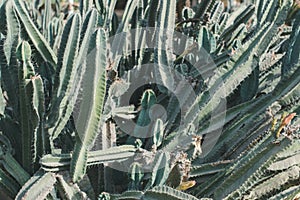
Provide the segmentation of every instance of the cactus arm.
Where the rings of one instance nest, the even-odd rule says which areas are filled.
[[[128,40],[126,37],[127,34],[129,30],[128,29],[130,21],[130,20],[132,17],[137,6],[137,1],[139,0],[131,0],[133,1],[128,1],[126,5],[122,19],[117,30],[116,35],[118,35],[118,37],[113,38],[112,44],[111,45],[112,59],[115,63],[119,58],[120,60],[120,55],[124,55],[124,53],[126,54],[124,47]]]
[[[54,187],[55,182],[56,184],[56,179],[55,174],[54,174],[50,172],[44,173],[38,172],[37,174],[26,183],[25,184],[18,193],[15,199],[17,200],[28,199],[33,199],[31,200],[40,199],[45,199]]]
[[[21,122],[23,141],[22,139],[23,150],[22,148],[23,156],[23,163],[26,170],[30,170],[29,169],[31,158],[35,164],[40,156],[44,153],[48,142],[44,134],[43,129],[44,107],[44,91],[43,84],[42,80],[40,76],[36,76],[32,65],[30,60],[31,54],[31,48],[27,42],[23,42],[18,48],[17,52],[19,55],[19,60],[23,62],[19,72],[19,82],[21,83],[19,87],[21,96],[20,100],[21,112]]]
[[[273,93],[276,96],[275,94],[280,95],[278,96],[283,96],[288,91],[284,90],[287,88],[284,87],[288,87],[291,83],[290,87],[294,88],[296,84],[297,86],[297,82],[299,82],[299,80],[295,81],[295,83],[293,79],[299,76],[297,70],[292,73],[290,73],[292,78],[291,80],[290,78],[290,82],[285,79],[279,84]],[[264,101],[271,102],[273,101],[269,98],[273,98],[274,97],[270,96],[266,99],[265,98]],[[264,104],[261,103],[260,104],[256,104],[255,108],[256,107],[260,107]],[[206,188],[202,188],[204,190],[201,190],[207,192]],[[254,111],[254,113],[259,113],[261,112]],[[217,178],[215,177],[212,179],[217,180]],[[275,97],[273,100],[279,98],[277,97]],[[220,176],[224,176],[224,174],[220,174]],[[212,185],[213,185],[217,182],[213,182]],[[284,83],[285,86],[281,85]],[[287,89],[288,90],[291,90],[291,88]],[[229,132],[232,134],[232,131]],[[280,92],[278,91],[279,89],[280,91]],[[197,190],[198,189],[194,190],[197,191]],[[259,146],[261,145],[256,145]],[[289,83],[287,83],[288,81]],[[270,100],[267,100],[268,99]]]
[[[297,155],[294,155],[284,159],[271,164],[268,169],[268,170],[275,171],[285,170],[295,165],[299,165],[300,163],[299,164],[300,158],[300,154],[295,154]]]
[[[88,152],[87,161],[87,165],[89,166],[106,162],[112,162],[114,161],[126,159],[133,156],[135,153],[136,149],[134,146],[130,145],[124,145],[120,146],[112,147],[111,148],[103,150],[93,151]],[[43,169],[50,171],[57,171],[61,169],[64,169],[70,165],[71,160],[71,156],[70,154],[66,154],[54,155],[49,154],[44,156],[40,159],[40,163]]]
[[[109,196],[111,200],[127,199],[140,200],[138,199],[149,200],[159,199],[170,200],[187,200],[185,199],[194,200],[199,200],[199,199],[191,195],[167,186],[157,186],[149,190],[147,190],[144,192],[132,190],[127,191],[121,194],[117,194],[109,195]],[[206,198],[206,200],[212,200],[207,198]],[[104,194],[100,195],[101,196]]]
[[[141,167],[139,163],[135,162],[131,164],[130,168],[130,172],[128,174],[130,178],[130,182],[128,188],[130,190],[138,190],[140,187],[140,185],[144,176],[144,174]]]
[[[5,109],[6,105],[6,102],[4,98],[2,89],[1,89],[0,90],[0,117],[3,116],[4,116]],[[3,82],[1,80],[1,75],[2,75],[0,72],[0,83]],[[1,88],[1,85],[3,84],[0,84],[0,87]]]
[[[212,163],[207,163],[199,165],[193,165],[192,169],[191,167],[190,177],[194,177],[210,175],[213,174],[226,170],[227,167],[233,163],[233,160],[227,160],[223,161],[220,161]]]
[[[155,62],[154,71],[154,76],[156,80],[156,83],[162,85],[157,87],[162,91],[166,92],[161,86],[167,87],[166,88],[171,91],[174,91],[174,73],[172,73],[173,64],[173,60],[172,56],[173,52],[173,46],[172,42],[175,23],[176,1],[167,0],[163,1],[159,8],[158,23],[157,22],[158,33],[156,37],[156,47],[158,47],[154,49],[154,64]]]
[[[154,126],[153,131],[153,142],[155,146],[155,148],[157,148],[161,146],[163,142],[164,138],[165,125],[164,125],[162,120],[161,119],[157,119]]]
[[[283,60],[284,63],[290,63],[287,65],[283,65],[282,69],[282,73],[286,74],[291,68],[294,65],[300,62],[300,52],[299,48],[289,48],[287,51]],[[289,41],[290,46],[292,46],[296,47],[300,45],[300,41],[299,37],[300,31],[300,14],[298,13],[297,17],[294,22],[293,29],[292,27],[292,32],[290,36]]]
[[[239,184],[233,184],[240,180],[243,184],[242,187],[247,187],[251,186],[254,182],[252,181],[248,183],[244,183],[248,179],[252,178],[256,179],[254,172],[261,173],[261,171],[265,169],[274,159],[274,155],[283,148],[272,143],[273,138],[271,133],[270,133],[267,135],[247,153],[247,155],[242,157],[242,159],[235,163],[229,168],[224,172],[222,172],[211,178],[209,182],[210,184],[203,187],[199,186],[195,189],[196,196],[200,196],[203,195],[203,192],[208,195],[213,194],[220,199],[221,195],[223,198],[231,192],[233,191],[238,194],[238,191],[234,191],[239,188]],[[283,140],[281,144],[285,146],[289,145],[290,142],[287,140]],[[226,188],[226,191],[221,192],[219,189],[223,189]],[[259,145],[263,143],[265,145]]]
[[[257,0],[259,1],[256,1],[256,7],[255,5],[256,10],[255,11],[257,18],[258,19],[262,19],[263,11],[262,13],[264,7],[265,1],[261,0]],[[262,21],[264,20],[260,20]]]
[[[7,1],[2,4],[1,9],[3,16],[2,20],[7,24],[0,29],[4,35],[6,35],[4,41],[5,42],[1,41],[1,48],[0,52],[1,56],[1,78],[3,82],[1,83],[2,89],[7,92],[7,96],[9,100],[7,103],[14,108],[14,111],[17,116],[20,114],[17,112],[18,102],[18,94],[15,92],[18,88],[17,84],[10,84],[13,82],[18,84],[18,74],[16,66],[17,66],[16,53],[16,49],[18,45],[19,40],[20,28],[19,22],[11,1]]]
[[[74,92],[73,83],[77,73],[77,69],[75,63],[76,58],[79,44],[80,30],[80,18],[79,14],[73,14],[69,19],[65,26],[60,45],[59,52],[59,56],[55,79],[54,84],[54,89],[52,101],[52,105],[51,112],[48,117],[47,125],[52,127],[48,130],[53,140],[58,136],[65,126],[71,115],[72,110],[75,102],[72,98],[77,98],[76,92]]]
[[[19,21],[16,14],[15,10],[11,1],[7,1],[2,6],[4,7],[6,16],[6,20],[7,24],[6,25],[6,29],[5,33],[6,35],[6,39],[4,43],[4,51],[7,62],[8,65],[12,65],[15,63],[12,63],[14,58],[14,51],[15,51],[18,44],[20,31],[19,29],[20,29]]]
[[[91,37],[96,27],[98,16],[96,9],[91,9],[86,15],[81,32],[81,40],[78,44],[79,31],[71,35],[76,39],[72,40],[72,37],[67,41],[66,46],[62,49],[66,48],[66,51],[61,59],[66,57],[70,59],[70,62],[62,66],[62,70],[59,78],[57,75],[56,84],[59,90],[57,90],[59,98],[54,100],[57,107],[60,103],[60,107],[63,107],[61,119],[52,130],[54,134],[53,137],[56,138],[61,131],[65,126],[71,114],[74,107],[75,101],[78,95],[79,89],[81,87],[76,87],[81,84],[82,78],[82,74],[85,70],[86,66],[85,60],[88,55],[89,48]],[[72,34],[72,27],[67,30],[63,37],[68,37],[70,32]],[[53,113],[50,117],[49,115],[50,121],[55,119],[56,112],[53,108]],[[71,23],[78,28],[79,24],[78,18],[77,21]],[[77,44],[78,45],[80,45],[79,51],[80,52],[76,53]],[[69,42],[74,44],[69,44],[73,47],[68,46]],[[60,91],[59,88],[63,88]],[[73,68],[73,70],[69,69]],[[74,47],[76,48],[72,49]]]
[[[156,155],[154,162],[155,164],[153,168],[151,179],[151,180],[146,187],[148,189],[155,186],[162,186],[166,181],[171,170],[169,160],[170,162],[170,154],[166,152],[158,152]]]
[[[235,47],[234,46],[234,45],[236,41],[242,41],[245,36],[247,32],[247,29],[245,24],[243,23],[235,29],[231,34],[231,38],[228,38],[228,40],[223,40],[226,41],[226,46],[227,46],[229,50]]]
[[[106,6],[106,10],[105,25],[104,23],[105,27],[109,29],[110,32],[112,27],[110,26],[112,21],[114,12],[115,6],[117,2],[117,0],[107,0]]]
[[[34,158],[37,162],[40,157],[44,154],[50,152],[50,145],[49,136],[47,132],[46,134],[45,127],[45,108],[44,89],[44,85],[41,76],[35,76],[33,79],[32,77],[33,87],[34,90],[32,103],[34,109],[37,114],[39,123],[38,126],[35,131],[34,135],[34,139],[33,143],[34,147],[34,152],[36,152],[36,154]]]
[[[39,52],[43,58],[43,59],[47,61],[51,64],[53,68],[56,68],[57,61],[57,57],[56,56],[48,44],[45,39],[39,31],[37,27],[36,27],[26,11],[26,10],[22,1],[21,3],[21,0],[14,0],[14,4],[19,17],[23,24],[25,28],[27,33],[32,41],[35,47]]]
[[[100,127],[101,117],[104,101],[106,90],[106,76],[105,72],[106,62],[106,32],[102,29],[98,29],[95,33],[95,41],[90,42],[95,42],[97,46],[93,49],[95,56],[87,61],[88,66],[86,70],[85,77],[82,87],[83,87],[83,99],[80,105],[77,121],[75,122],[78,133],[77,140],[75,146],[74,152],[72,157],[71,170],[72,177],[74,182],[80,180],[86,169],[87,155],[88,150],[92,147],[99,128]]]
[[[278,32],[278,28],[283,24],[284,24],[286,17],[291,6],[291,1],[289,0],[285,0],[281,8],[276,10],[277,11],[273,13],[274,15],[271,22],[272,22],[271,27],[268,31],[269,32],[267,37],[265,37],[263,41],[259,44],[258,50],[256,51],[257,55],[259,55],[263,54],[266,50],[265,46],[266,48],[271,43],[273,39],[277,37]]]
[[[57,50],[59,46],[60,41],[63,31],[63,19],[64,15],[62,14],[55,19],[55,18],[50,22],[48,26],[49,26],[48,31],[48,35],[52,35],[50,36],[48,36],[48,40],[54,52],[55,52],[59,51]],[[52,28],[49,27],[53,26],[52,27]]]
[[[136,150],[136,149],[134,146],[130,145],[123,145],[121,146],[111,147],[111,148],[103,150],[96,151],[92,151],[88,153],[88,165],[99,164],[99,163],[108,162],[116,160],[121,160],[126,159],[133,156]]]
[[[245,198],[256,199],[258,199],[269,195],[273,192],[280,189],[282,186],[287,184],[290,182],[295,181],[299,179],[299,173],[300,169],[298,166],[294,166],[284,171],[275,175],[269,179],[260,184],[251,190],[249,195],[245,195]]]
[[[210,93],[213,93],[227,96],[233,91],[232,89],[237,87],[236,82],[237,84],[239,78],[245,79],[249,75],[250,75],[253,70],[256,66],[252,65],[251,57],[255,55],[255,52],[260,53],[264,51],[262,45],[266,43],[266,42],[270,42],[270,38],[274,37],[274,29],[276,29],[282,21],[283,17],[286,13],[289,7],[287,2],[279,12],[275,20],[270,27],[264,26],[265,31],[262,31],[258,33],[253,41],[248,42],[248,48],[244,50],[242,54],[235,57],[234,55],[233,60],[235,60],[235,64],[231,68],[229,71],[222,76],[223,82],[226,86],[226,89],[219,87],[219,89],[223,89],[215,93],[214,90],[215,86],[209,83]],[[234,68],[243,63],[244,61],[245,63],[241,66],[245,66],[241,70],[245,76],[243,77],[235,78],[229,75],[234,71]],[[201,114],[204,118],[206,111],[206,105],[202,110]],[[211,107],[214,102],[214,100],[212,96],[212,100],[207,104]],[[252,49],[252,56],[249,57],[245,56],[250,54],[249,49]],[[212,77],[212,83],[217,83],[216,78]],[[202,117],[198,116],[199,122]],[[216,76],[217,77],[221,76],[218,73]],[[200,98],[204,98],[200,94]],[[192,105],[191,110],[194,108]],[[263,47],[266,48],[266,45]],[[226,90],[229,89],[229,91]],[[246,62],[245,61],[246,58]]]
[[[211,13],[210,19],[211,23],[218,23],[220,19],[222,14],[224,11],[224,3],[222,2],[216,2],[216,3]]]
[[[22,165],[27,172],[32,172],[33,168],[32,163],[32,159],[35,160],[35,153],[37,152],[32,152],[32,143],[34,139],[34,134],[38,126],[38,114],[34,108],[34,104],[33,99],[35,91],[33,85],[35,73],[33,67],[30,60],[31,54],[31,50],[30,45],[26,42],[22,42],[19,46],[17,50],[18,59],[21,61],[21,65],[19,68],[19,76],[18,76],[20,84],[19,87],[19,92],[20,96],[19,100],[20,110],[20,120],[22,135]]]
[[[219,41],[226,40],[231,37],[232,32],[243,23],[245,23],[245,25],[248,21],[253,15],[255,11],[255,9],[253,5],[249,5],[248,7],[245,7],[243,11],[237,16],[233,19],[227,19],[229,24],[231,21],[229,21],[229,20],[233,20],[232,21],[232,25],[231,23],[228,28],[227,26],[224,31],[222,33],[219,38]],[[231,18],[233,16],[232,14]],[[242,9],[241,7],[240,9]]]
[[[92,9],[93,3],[93,1],[91,0],[80,0],[80,8],[79,6],[81,16],[83,17],[81,18],[84,18],[87,12]]]
[[[127,31],[126,28],[127,28],[130,21],[130,19],[131,19],[138,4],[138,0],[133,0],[128,2],[127,2],[124,13],[122,19],[120,28],[122,29],[119,29],[126,32]]]
[[[298,195],[299,197],[300,190],[300,186],[291,186],[293,187],[289,187],[289,188],[284,190],[269,198],[269,200],[286,199],[295,199]]]
[[[76,64],[79,65],[82,63],[87,54],[88,49],[91,36],[94,32],[95,31],[98,19],[98,13],[96,9],[91,9],[87,12],[82,25],[80,37],[80,47]]]
[[[47,38],[47,33],[46,35],[48,28],[48,24],[50,23],[52,15],[51,0],[45,0],[44,6],[45,4],[44,14],[42,20],[42,25],[43,31],[45,38],[49,40],[49,38]]]
[[[242,162],[238,162],[237,165],[233,165],[229,170],[233,170],[229,177],[225,179],[225,182],[218,188],[215,193],[216,197],[224,196],[231,191],[239,188],[239,185],[234,184],[235,181],[240,181],[245,183],[241,186],[245,188],[249,187],[255,183],[251,178],[255,180],[258,176],[254,176],[257,174],[262,173],[262,171],[266,169],[269,164],[273,161],[276,154],[278,152],[283,148],[289,145],[290,141],[283,140],[281,143],[282,146],[276,146],[273,142],[269,142],[265,147],[260,150],[257,149],[246,155],[244,160],[242,158]],[[224,189],[224,187],[227,187],[227,191],[222,194],[217,191],[219,189]]]
[[[282,171],[287,169],[295,165],[299,165],[299,163],[300,157],[299,159],[300,154],[299,153],[300,149],[299,142],[298,140],[294,140],[291,145],[290,145],[277,154],[276,159],[268,168],[269,171]]]
[[[239,161],[231,167],[235,171],[230,173],[234,176],[234,174],[247,165],[248,159],[252,160],[257,158],[257,156],[263,156],[268,150],[272,155],[265,161],[260,158],[258,162],[265,162],[259,166],[259,168],[255,169],[257,164],[250,166],[251,170],[252,171],[254,166],[255,172],[252,172],[250,177],[236,190],[226,197],[228,199],[232,198],[236,198],[240,195],[244,195],[246,191],[252,190],[259,183],[264,182],[264,179],[268,179],[273,170],[279,169],[282,171],[287,169],[286,165],[287,166],[293,166],[295,162],[289,158],[296,156],[299,149],[299,141],[292,141],[284,140],[280,142],[280,146],[276,147],[276,144],[272,143],[273,137],[271,137],[273,133],[269,131],[268,135],[266,136],[260,141],[258,143],[254,141],[255,146],[252,145],[253,148],[245,155],[241,155]],[[284,165],[281,161],[287,159]],[[265,187],[266,190],[269,190],[269,187]],[[274,150],[269,149],[270,147]]]
[[[227,22],[229,17],[229,14],[225,12],[221,15],[219,23],[219,29],[218,34],[221,35],[225,29],[226,27]]]
[[[66,179],[68,178],[64,175],[59,175],[61,174],[57,175],[56,174],[57,184],[58,190],[61,191],[62,195],[63,196],[67,199],[75,200],[79,200],[84,199],[84,195],[83,193],[76,184],[70,184]]]
[[[29,175],[20,165],[14,158],[10,153],[6,153],[3,158],[3,162],[2,160],[1,162],[4,168],[10,175],[16,179],[19,184],[22,185],[26,183],[26,182],[30,177]]]
[[[140,112],[138,116],[137,124],[134,129],[133,132],[133,136],[139,138],[144,138],[142,139],[149,137],[151,121],[150,117],[149,112],[151,108],[156,102],[156,97],[155,93],[151,90],[146,90],[143,94],[141,101],[142,110]]]
[[[59,98],[65,91],[67,87],[68,81],[70,79],[70,75],[72,68],[74,65],[75,59],[77,55],[80,26],[79,26],[81,22],[79,14],[74,14],[68,19],[64,29],[60,46],[58,54],[58,63],[56,71],[56,75],[54,85],[55,90],[56,90],[54,94],[55,95]]]
[[[270,11],[273,11],[274,12],[275,7],[278,1],[277,0],[273,0],[267,3],[265,1],[263,8],[262,8],[260,13],[258,13],[260,18],[258,18],[258,21],[260,25],[266,23],[264,22],[268,21],[267,19],[269,15],[270,17]]]
[[[249,106],[247,109],[247,106],[243,112],[244,113],[252,112],[247,116],[243,115],[245,116],[243,118],[239,118],[236,122],[233,122],[229,129],[225,130],[222,136],[222,138],[224,137],[224,140],[222,139],[222,142],[217,144],[207,157],[207,158],[212,157],[213,157],[214,153],[218,152],[218,151],[224,143],[223,142],[227,143],[226,142],[230,143],[231,142],[225,140],[231,138],[232,140],[230,141],[235,142],[239,140],[233,139],[232,138],[231,136],[236,135],[232,133],[236,133],[240,129],[242,124],[249,123],[249,121],[253,120],[255,116],[258,116],[258,113],[262,113],[265,109],[275,101],[280,98],[284,96],[291,91],[297,86],[297,81],[300,81],[298,80],[294,80],[298,75],[299,71],[297,69],[289,78],[287,77],[282,80],[276,87],[272,94],[273,95],[268,95],[262,98],[259,98],[252,101],[256,102]],[[289,83],[286,83],[287,80],[289,80]],[[267,105],[266,102],[270,102]],[[225,139],[227,136],[229,138]],[[242,132],[241,133],[244,135]]]
[[[158,7],[159,5],[159,1],[157,0],[151,0],[147,11],[147,15],[146,15],[147,17],[148,27],[153,28],[155,27],[156,16]],[[152,36],[153,38],[153,35]]]
[[[209,91],[199,95],[193,104],[187,112],[185,118],[189,121],[191,120],[192,122],[196,119],[191,119],[197,115],[196,114],[197,109],[194,108],[198,107],[201,108],[204,102],[210,99],[209,96],[214,94],[222,94],[226,96],[237,86],[236,81],[240,80],[241,82],[252,70],[252,65],[251,56],[249,58],[250,50],[253,50],[257,45],[264,33],[268,28],[266,25],[263,30],[256,35],[253,40],[244,45],[246,48],[239,53],[235,54],[233,58],[234,62],[231,60],[225,65],[230,67],[226,71],[222,68],[218,68],[216,73],[211,79],[208,85]],[[235,77],[229,76],[234,74],[235,69],[242,67],[244,66],[242,70],[245,72],[245,76],[241,77]],[[223,83],[227,83],[227,79],[229,84],[225,84],[226,88],[221,92],[222,87],[219,87],[218,93],[215,93],[214,88],[218,87],[220,80],[223,80]],[[210,103],[211,104],[215,101],[211,100]],[[201,114],[205,114],[202,111]],[[254,53],[252,51],[252,56]],[[246,63],[242,65],[245,61]],[[229,89],[229,91],[225,90]]]

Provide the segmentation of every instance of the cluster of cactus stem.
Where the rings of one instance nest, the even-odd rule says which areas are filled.
[[[65,9],[59,1],[46,0],[42,1],[2,0],[0,6],[0,179],[1,199],[119,199],[183,199],[296,199],[300,192],[300,139],[299,135],[300,91],[300,9],[299,1],[285,0],[249,0],[238,3],[234,1],[201,0],[195,6],[184,0],[128,0],[121,20],[115,13],[116,0],[80,0],[79,7],[70,5]],[[136,125],[127,130],[122,125],[130,122]],[[150,80],[145,84],[141,84],[145,80]]]

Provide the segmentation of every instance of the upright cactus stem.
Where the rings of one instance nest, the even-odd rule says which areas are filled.
[[[164,138],[164,125],[162,120],[161,119],[157,119],[154,126],[153,133],[153,142],[155,146],[155,149],[161,146],[162,143]]]
[[[21,97],[19,102],[20,106],[20,113],[22,137],[22,148],[23,152],[22,159],[22,164],[28,173],[32,173],[33,169],[33,163],[32,161],[36,162],[37,145],[36,141],[39,140],[38,137],[42,137],[38,134],[38,128],[40,120],[38,111],[41,109],[43,102],[39,102],[43,97],[40,88],[36,87],[36,83],[37,79],[41,80],[37,77],[36,77],[34,68],[31,62],[31,48],[27,41],[23,41],[17,49],[17,57],[22,64],[20,65],[19,69],[19,93]]]
[[[144,175],[144,174],[141,167],[139,163],[132,163],[131,168],[131,172],[129,174],[131,182],[129,186],[129,189],[134,190],[139,190],[140,188],[141,182]]]
[[[102,114],[104,103],[105,96],[106,92],[106,75],[105,71],[106,63],[106,44],[107,34],[104,29],[100,28],[94,32],[90,44],[88,57],[86,61],[86,69],[83,75],[83,81],[81,87],[83,94],[83,99],[80,100],[78,113],[75,114],[75,121],[77,132],[77,138],[72,157],[71,166],[71,170],[72,178],[74,182],[78,182],[82,178],[85,173],[87,164],[87,152],[91,149],[94,142],[98,133],[99,127],[101,127],[102,119]],[[85,111],[90,110],[90,113]]]
[[[153,105],[155,105],[157,100],[156,101],[156,96],[154,92],[154,91],[149,89],[144,92],[141,99],[141,110],[139,113],[137,121],[136,126],[133,133],[134,137],[141,138],[145,138],[150,137],[150,133],[151,129],[150,125],[151,125],[150,111]]]

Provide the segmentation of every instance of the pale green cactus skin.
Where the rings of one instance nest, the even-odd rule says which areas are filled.
[[[300,105],[300,14],[291,0],[245,0],[237,7],[234,1],[203,0],[194,7],[183,6],[184,0],[128,0],[123,15],[119,20],[114,10],[118,0],[81,0],[78,8],[70,12],[67,6],[51,0],[29,2],[20,0],[2,0],[0,6],[0,181],[1,198],[16,199],[94,199],[113,200],[122,199],[165,200],[206,199],[294,199],[300,192],[300,152],[299,121]],[[215,145],[205,156],[194,155],[195,149],[205,152],[205,148],[211,143],[217,131],[223,131]],[[151,83],[140,87],[132,97],[126,96],[134,87],[139,76],[151,79]],[[296,114],[276,137],[276,132],[282,124],[280,117],[284,112]],[[128,134],[117,122],[133,121],[136,125]],[[159,104],[167,112],[155,119],[153,108]],[[125,32],[131,35],[117,40],[111,45],[109,38]],[[196,184],[181,191],[176,188],[188,181],[196,181]],[[191,86],[192,92],[177,82],[183,76]],[[217,112],[222,100],[227,100],[227,110]],[[113,166],[122,166],[125,171],[117,171]],[[203,62],[197,70],[192,63]],[[185,34],[185,39],[176,37],[176,33]],[[145,64],[152,64],[152,68],[145,70]],[[208,57],[204,58],[201,51],[205,51]],[[195,138],[202,138],[201,142],[196,142]],[[180,46],[181,52],[175,52]]]

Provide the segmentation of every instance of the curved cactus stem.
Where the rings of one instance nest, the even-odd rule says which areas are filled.
[[[39,52],[45,61],[47,61],[51,64],[54,69],[56,68],[57,60],[57,58],[55,54],[50,47],[46,41],[46,40],[39,31],[37,27],[35,26],[33,22],[29,16],[28,12],[27,12],[23,2],[20,1],[22,0],[14,0],[14,4],[19,17],[23,24],[26,30],[26,31],[29,36],[35,47]]]
[[[76,200],[80,200],[86,198],[86,194],[81,191],[77,184],[71,183],[70,185],[70,181],[66,175],[66,174],[61,173],[63,174],[56,175],[57,183],[57,188],[63,195],[66,199]]]
[[[55,174],[54,174],[50,172],[44,173],[40,171],[39,171],[26,183],[25,184],[18,193],[15,199],[18,200],[27,199],[31,200],[41,199],[45,199],[50,192],[51,192],[54,187],[55,182],[56,184],[56,179]]]
[[[26,182],[30,177],[30,176],[20,165],[13,157],[10,153],[6,153],[3,158],[2,164],[4,168],[11,176],[15,178],[20,185],[22,185],[26,183]]]

